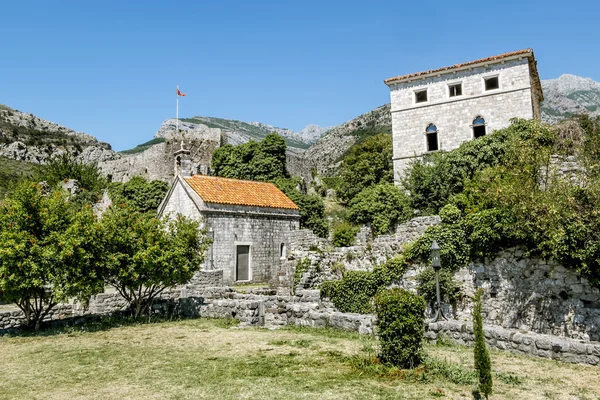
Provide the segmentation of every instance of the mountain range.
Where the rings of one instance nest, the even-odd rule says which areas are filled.
[[[120,152],[113,151],[108,143],[102,142],[91,136],[0,104],[0,162],[0,168],[4,168],[4,161],[32,164],[43,164],[51,155],[63,152],[69,152],[87,161],[97,162],[104,172],[115,180],[127,180],[134,175],[141,175],[151,179],[169,180],[173,174],[173,169],[163,167],[173,163],[173,152],[178,149],[182,141],[189,147],[194,164],[199,170],[208,171],[213,150],[225,144],[238,144],[253,140],[260,140],[270,133],[276,132],[283,136],[288,146],[288,166],[290,173],[310,179],[315,172],[321,175],[329,175],[335,172],[344,155],[352,146],[365,138],[378,133],[391,133],[391,117],[389,104],[385,104],[340,125],[333,127],[308,126],[299,132],[259,122],[249,122],[204,116],[180,119],[178,133],[175,119],[167,119],[155,134],[153,139],[132,149]],[[541,81],[545,98],[542,108],[542,121],[553,123],[576,114],[586,113],[592,116],[600,116],[600,84],[591,79],[565,74],[556,79]]]

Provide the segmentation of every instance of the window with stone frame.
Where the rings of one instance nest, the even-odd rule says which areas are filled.
[[[415,101],[416,103],[420,103],[427,102],[428,100],[428,96],[427,89],[425,89],[423,90],[415,91]]]
[[[486,123],[484,118],[480,116],[477,116],[473,121],[473,134],[474,138],[478,138],[486,135]]]
[[[449,90],[449,97],[454,97],[461,96],[462,94],[462,83],[454,83],[456,84],[451,84],[448,86]]]
[[[485,90],[487,91],[492,90],[499,89],[499,76],[495,76],[493,77],[484,78]]]
[[[427,147],[427,151],[429,152],[439,150],[438,134],[436,125],[432,124],[429,124],[426,129]]]

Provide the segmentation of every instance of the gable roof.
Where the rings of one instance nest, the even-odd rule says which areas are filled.
[[[226,204],[272,208],[297,210],[300,208],[272,183],[232,179],[212,176],[199,175],[195,175],[191,177],[184,177],[185,181],[205,202],[210,203]]]
[[[387,85],[408,79],[433,74],[469,67],[479,64],[498,62],[504,59],[513,57],[522,56],[533,58],[533,50],[530,48],[527,49],[519,50],[477,60],[457,64],[436,69],[419,72],[395,77],[384,80],[384,83]]]

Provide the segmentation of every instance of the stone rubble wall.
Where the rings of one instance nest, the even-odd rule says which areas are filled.
[[[424,234],[428,227],[437,225],[441,223],[439,216],[426,216],[424,217],[417,217],[398,225],[394,234],[376,236],[375,240],[371,238],[370,228],[364,226],[357,235],[356,245],[349,247],[335,247],[325,239],[317,238],[312,232],[298,231],[290,242],[290,257],[297,261],[307,258],[311,259],[311,269],[302,277],[300,289],[316,288],[322,281],[340,279],[342,270],[349,270],[370,271],[377,265],[383,263],[388,259],[402,253],[405,245],[412,242]]]
[[[492,325],[484,325],[484,333],[488,347],[526,355],[557,360],[564,362],[597,365],[600,361],[600,342],[588,342],[535,333],[528,331],[504,328]],[[471,322],[449,320],[426,323],[425,337],[432,342],[441,339],[448,339],[457,344],[474,346],[474,334]]]
[[[330,327],[372,335],[375,331],[375,316],[371,314],[342,313],[337,311],[329,301],[320,299],[318,290],[306,290],[298,292],[296,296],[278,296],[273,289],[254,290],[250,293],[239,293],[228,287],[203,287],[191,285],[187,287],[167,292],[162,297],[159,306],[170,306],[184,317],[219,318],[233,318],[239,320],[241,326],[259,326],[273,329],[289,325],[319,328]],[[484,332],[488,346],[521,354],[557,360],[564,362],[597,365],[600,361],[600,343],[539,334],[523,330],[507,329],[497,326],[485,325]],[[90,302],[91,306],[86,310],[70,305],[62,305],[54,310],[47,319],[57,321],[92,315],[99,315],[122,311],[125,303],[117,292],[95,296]],[[429,322],[425,324],[425,338],[432,341],[443,339],[463,345],[473,345],[474,341],[472,325],[471,321],[450,321]],[[0,312],[0,334],[16,332],[22,321],[20,310]],[[154,307],[155,313],[160,308]],[[182,296],[185,290],[187,297]]]

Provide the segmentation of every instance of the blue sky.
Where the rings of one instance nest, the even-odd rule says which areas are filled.
[[[600,81],[600,34],[597,29],[600,1],[506,0],[501,2],[457,1],[297,1],[111,1],[31,1],[4,2],[0,8],[0,103],[93,135],[121,150],[150,140],[164,119],[175,116],[175,85],[189,94],[180,101],[180,117],[203,115],[267,123],[300,131],[306,124],[337,125],[389,101],[389,91],[382,82],[384,78],[444,66],[529,47],[534,49],[542,79],[555,78],[566,72]]]

